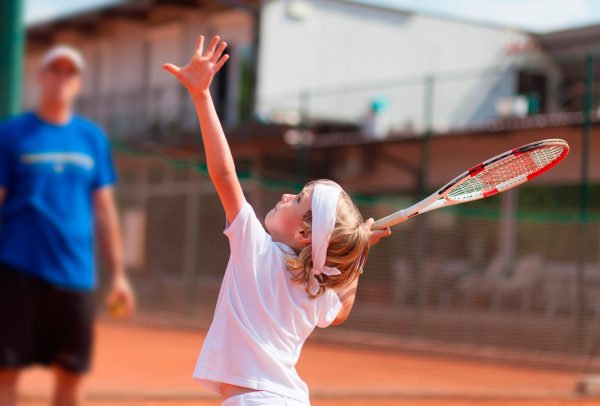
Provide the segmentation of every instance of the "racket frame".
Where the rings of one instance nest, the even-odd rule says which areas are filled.
[[[538,176],[552,168],[564,159],[569,152],[569,146],[564,140],[558,139],[546,139],[521,146],[505,152],[476,165],[450,181],[428,197],[413,205],[405,209],[393,213],[376,221],[371,228],[378,229],[394,226],[420,214],[437,209],[489,197],[520,185]],[[454,200],[447,197],[450,190],[478,174],[488,166],[511,156],[515,156],[538,149],[552,146],[553,145],[559,145],[563,147],[562,154],[549,164],[515,182],[512,182],[496,187],[490,191],[484,192],[481,196],[470,199],[460,200]]]

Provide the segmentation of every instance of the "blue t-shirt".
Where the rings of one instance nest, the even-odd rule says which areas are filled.
[[[0,261],[42,278],[56,285],[69,288],[87,290],[96,287],[93,228],[94,221],[92,191],[114,183],[116,178],[108,141],[102,130],[92,123],[76,115],[66,125],[56,125],[43,121],[34,113],[29,112],[0,123],[0,187],[6,188],[6,197],[0,211]]]

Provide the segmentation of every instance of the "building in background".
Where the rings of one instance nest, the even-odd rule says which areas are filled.
[[[177,84],[160,70],[164,61],[184,63],[198,33],[221,34],[228,43],[232,58],[215,84],[214,90],[221,115],[229,128],[235,128],[254,117],[264,124],[298,125],[303,122],[357,126],[369,113],[371,105],[378,100],[386,102],[389,118],[389,131],[399,133],[415,133],[430,127],[439,132],[497,118],[497,102],[505,102],[501,114],[523,114],[522,110],[511,108],[520,103],[511,99],[520,94],[535,102],[534,112],[553,112],[561,109],[556,99],[547,97],[556,93],[560,80],[560,70],[549,54],[540,48],[538,38],[528,33],[513,29],[370,6],[344,0],[197,1],[131,0],[29,27],[26,81],[26,105],[32,102],[32,77],[43,49],[52,43],[63,42],[81,47],[87,61],[86,88],[80,110],[103,123],[115,138],[151,138],[165,132],[172,133],[192,130],[195,118]],[[426,124],[426,105],[429,101],[435,113],[431,122]]]
[[[355,1],[337,0],[265,1],[261,16],[261,45],[259,51],[260,61],[257,111],[265,118],[278,121],[290,117],[293,124],[296,112],[306,108],[308,117],[314,120],[332,120],[354,123],[366,114],[372,101],[385,98],[392,118],[389,129],[396,132],[423,131],[427,125],[442,131],[496,118],[495,104],[498,98],[514,96],[523,90],[523,76],[537,74],[545,77],[535,90],[544,94],[557,86],[557,68],[545,53],[535,47],[535,39],[528,33],[514,29],[365,5]],[[433,109],[435,114],[431,123],[426,123],[425,107],[430,85],[435,87]],[[528,53],[518,53],[513,50],[526,48]]]
[[[29,27],[25,82],[26,106],[34,100],[34,76],[43,50],[53,43],[67,43],[80,48],[86,60],[85,88],[80,107],[81,112],[92,117],[105,126],[112,137],[125,140],[137,139],[176,143],[185,141],[184,133],[195,130],[195,118],[186,94],[162,69],[162,64],[168,61],[179,64],[186,62],[199,34],[211,35],[219,32],[229,43],[230,61],[219,76],[214,89],[218,110],[227,126],[236,127],[244,115],[248,116],[254,83],[254,58],[256,46],[257,1],[240,1],[235,8],[217,1],[126,1]]]
[[[26,108],[34,99],[34,79],[41,52],[53,43],[69,43],[81,48],[86,58],[85,89],[79,110],[102,124],[113,139],[136,145],[187,149],[198,144],[196,115],[184,89],[160,68],[165,61],[184,64],[198,34],[219,34],[228,42],[231,58],[214,82],[213,95],[241,167],[274,178],[332,177],[363,193],[413,192],[443,183],[450,172],[463,170],[463,161],[438,151],[446,143],[441,137],[453,136],[453,146],[464,145],[464,155],[476,162],[502,150],[552,132],[562,137],[564,129],[582,123],[584,51],[593,48],[600,31],[598,26],[539,35],[505,27],[370,6],[349,0],[143,0],[128,0],[29,27],[25,78]],[[425,133],[433,133],[432,150],[436,164],[423,176],[419,141]],[[566,171],[544,177],[541,182],[552,184],[577,184],[580,175],[576,162]],[[600,181],[600,170],[592,164],[591,181]],[[512,141],[485,134],[505,134]],[[571,141],[577,149],[577,129]],[[478,135],[477,143],[467,141]]]

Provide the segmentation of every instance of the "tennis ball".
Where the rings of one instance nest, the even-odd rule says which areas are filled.
[[[125,314],[125,305],[122,300],[118,300],[116,301],[115,301],[109,305],[109,313],[111,317],[116,318],[120,318],[124,316]]]

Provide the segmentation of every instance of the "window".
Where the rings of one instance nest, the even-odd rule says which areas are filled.
[[[528,113],[529,115],[542,113],[546,111],[547,93],[547,78],[545,74],[525,71],[520,71],[518,74],[517,93],[526,96],[528,100]]]

